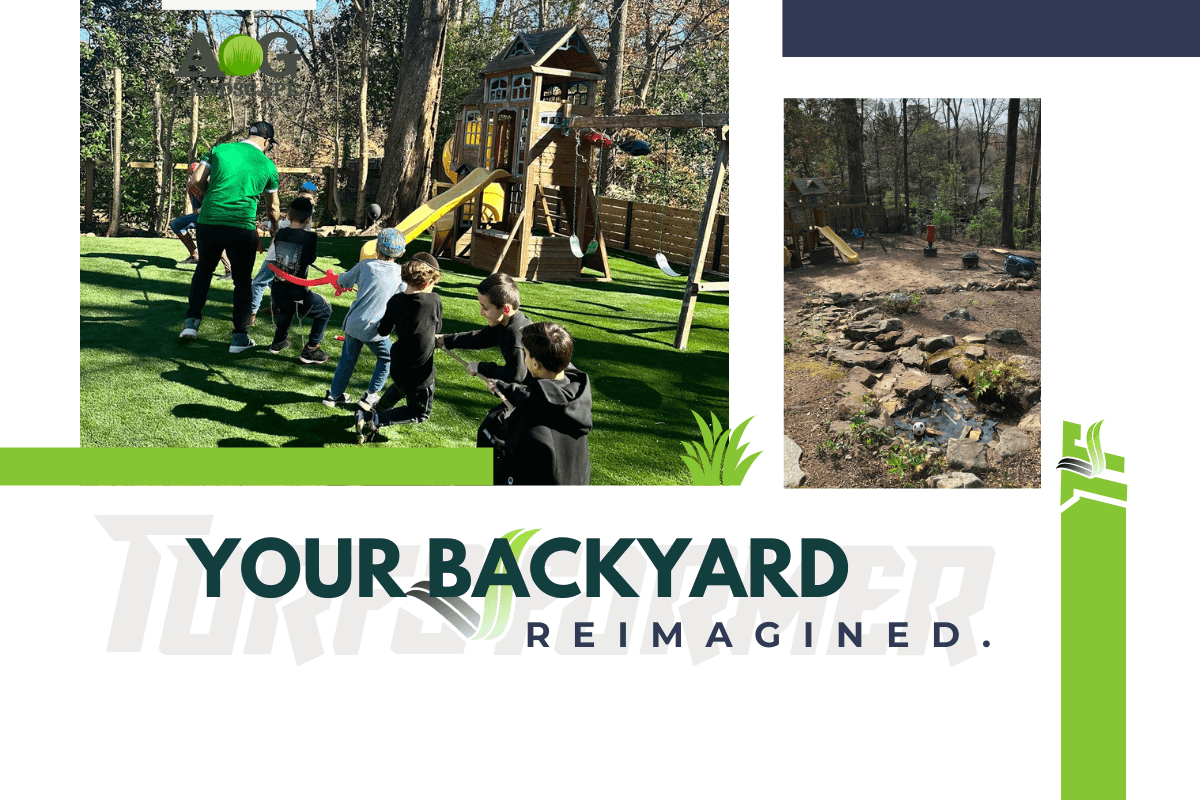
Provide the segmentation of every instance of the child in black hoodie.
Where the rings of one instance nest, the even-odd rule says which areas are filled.
[[[504,365],[489,362],[469,362],[468,373],[488,379],[519,383],[526,379],[525,351],[522,342],[522,332],[531,322],[519,309],[520,301],[519,289],[511,277],[501,272],[486,277],[477,287],[480,315],[487,321],[487,326],[479,330],[439,336],[437,345],[448,350],[455,349],[476,350],[499,346],[504,360]],[[499,405],[490,410],[483,420],[477,432],[477,447],[500,447],[505,406]]]
[[[405,291],[392,297],[377,328],[378,335],[387,337],[395,330],[397,339],[391,350],[391,375],[393,382],[372,412],[355,411],[355,427],[360,443],[370,442],[380,428],[395,424],[420,424],[430,419],[435,385],[436,370],[433,360],[436,339],[442,328],[442,306],[440,297],[432,291],[442,276],[437,259],[422,251],[401,266],[401,275],[406,285]],[[402,396],[406,401],[405,407],[393,408]]]
[[[592,399],[588,375],[569,363],[573,352],[573,341],[566,329],[556,323],[542,322],[526,326],[522,332],[528,376],[521,384],[503,380],[489,381],[489,386],[514,407],[504,420],[503,445],[496,448],[494,483],[504,485],[587,485],[591,479],[587,435],[592,428]]]

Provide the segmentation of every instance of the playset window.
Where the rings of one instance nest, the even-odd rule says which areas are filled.
[[[516,42],[513,43],[505,57],[506,59],[522,55],[527,55],[531,52],[522,39],[518,38]]]
[[[532,94],[532,85],[533,79],[531,74],[515,76],[512,85],[511,99],[514,101],[530,99]]]
[[[508,81],[508,77],[492,78],[489,84],[488,102],[502,102],[507,99]]]
[[[589,105],[589,97],[590,83],[585,81],[568,83],[566,99],[567,102],[574,105]]]
[[[560,84],[544,84],[542,92],[541,100],[547,102],[561,102],[563,99],[563,86]]]
[[[468,111],[466,115],[466,121],[464,145],[469,147],[478,146],[480,137],[481,121],[481,116],[479,111]]]

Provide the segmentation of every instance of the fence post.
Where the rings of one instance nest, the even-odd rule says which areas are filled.
[[[85,183],[84,214],[84,224],[91,226],[94,222],[94,193],[95,163],[95,159],[87,159],[84,161]]]
[[[633,201],[627,201],[625,228],[624,250],[630,251],[633,216]]]
[[[332,178],[332,167],[326,166],[322,168],[325,181],[325,187],[327,199],[327,212],[332,215],[334,212],[334,194],[337,188],[333,183]]]

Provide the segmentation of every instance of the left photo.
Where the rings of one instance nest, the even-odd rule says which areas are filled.
[[[696,479],[685,446],[733,427],[729,419],[728,4],[708,2],[665,10],[647,0],[623,0],[583,11],[571,4],[328,1],[309,11],[160,11],[156,2],[80,5],[80,444],[84,447],[417,447],[490,449],[497,484],[689,484]]]

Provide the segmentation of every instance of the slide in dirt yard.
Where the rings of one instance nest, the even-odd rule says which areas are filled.
[[[842,254],[848,263],[853,264],[859,263],[859,257],[838,235],[834,233],[830,227],[822,227],[818,229],[824,237],[830,241]]]

